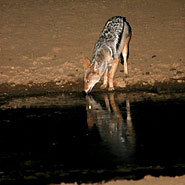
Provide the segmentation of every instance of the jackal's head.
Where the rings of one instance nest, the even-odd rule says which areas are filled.
[[[91,91],[94,86],[100,79],[101,78],[100,69],[98,66],[97,62],[96,61],[91,64],[89,59],[85,58],[84,61],[84,68],[85,72],[84,77],[84,90],[86,93],[87,94]]]
[[[88,94],[92,89],[96,83],[100,81],[101,78],[108,66],[107,60],[108,61],[109,61],[111,57],[111,53],[109,48],[105,46],[99,49],[94,56],[91,62],[90,61],[89,59],[85,58],[84,61],[84,67],[85,71],[84,80],[84,91]]]

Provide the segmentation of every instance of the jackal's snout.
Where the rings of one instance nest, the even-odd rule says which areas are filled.
[[[84,88],[84,90],[87,95],[91,92],[92,88],[88,89],[89,88]]]
[[[90,93],[95,84],[99,81],[100,78],[96,75],[93,76],[93,74],[90,74],[90,77],[86,77],[86,79],[84,81],[84,90],[86,94]]]

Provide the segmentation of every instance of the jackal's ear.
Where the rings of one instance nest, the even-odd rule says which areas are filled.
[[[84,69],[87,69],[88,68],[90,64],[90,60],[88,58],[84,58]]]

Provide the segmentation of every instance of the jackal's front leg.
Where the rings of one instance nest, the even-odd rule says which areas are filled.
[[[108,68],[107,68],[104,74],[103,81],[103,83],[100,88],[103,89],[107,88],[108,78]]]
[[[118,63],[119,63],[119,59],[115,59],[113,62],[112,67],[109,73],[109,86],[108,90],[111,91],[113,91],[114,90],[113,81],[114,76],[117,69]]]

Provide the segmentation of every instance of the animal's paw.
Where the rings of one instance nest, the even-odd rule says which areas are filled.
[[[102,89],[106,89],[107,87],[107,85],[105,84],[103,84],[99,87]]]
[[[108,91],[114,91],[115,90],[114,87],[110,87],[109,86]]]

